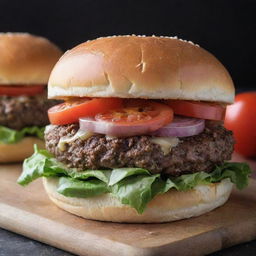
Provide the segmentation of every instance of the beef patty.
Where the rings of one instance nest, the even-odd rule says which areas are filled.
[[[25,127],[30,126],[44,126],[50,123],[49,122],[47,114],[47,110],[51,107],[55,105],[59,101],[51,100],[47,100],[46,93],[42,94],[38,94],[34,96],[18,96],[14,97],[6,96],[0,96],[0,125],[5,126],[9,128],[19,130]]]
[[[211,172],[216,165],[222,164],[225,160],[229,160],[233,151],[234,139],[233,141],[232,132],[227,130],[221,125],[206,126],[205,130],[201,134],[189,137],[181,138],[179,144],[171,149],[170,153],[166,154],[162,151],[160,146],[151,141],[152,136],[136,136],[124,138],[115,138],[102,135],[95,135],[85,140],[77,139],[65,146],[64,150],[58,149],[58,143],[61,137],[74,135],[79,129],[79,124],[73,124],[62,126],[49,126],[45,134],[46,147],[60,162],[64,163],[69,167],[73,167],[79,169],[77,171],[91,169],[107,169],[125,167],[137,167],[144,168],[154,173],[160,173],[170,176],[178,176],[182,174],[202,171]]]

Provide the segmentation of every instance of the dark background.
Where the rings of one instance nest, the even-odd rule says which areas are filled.
[[[220,59],[230,72],[239,91],[246,90],[256,90],[256,81],[255,77],[256,69],[256,0],[156,0],[152,1],[132,0],[48,0],[32,0],[0,0],[0,32],[28,32],[47,37],[57,44],[64,50],[71,48],[81,42],[101,36],[120,34],[136,34],[177,36],[181,38],[193,41],[211,52]],[[0,229],[0,255],[17,255],[21,253],[37,255],[69,255],[69,254],[13,234]],[[241,245],[213,254],[217,256],[227,255],[255,255],[255,242],[248,244]]]
[[[0,0],[0,31],[27,32],[47,37],[57,44],[64,50],[71,48],[81,42],[101,36],[121,34],[136,34],[177,36],[181,38],[193,41],[211,52],[220,59],[230,72],[239,91],[256,89],[255,77],[256,65],[256,17],[256,0],[211,0],[160,0],[149,1],[98,0],[64,0],[24,1]]]

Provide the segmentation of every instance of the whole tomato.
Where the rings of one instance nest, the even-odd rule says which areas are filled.
[[[227,107],[226,115],[225,120],[225,127],[228,129],[233,131],[236,143],[235,146],[235,151],[244,156],[249,157],[256,156],[256,92],[247,92],[236,95],[235,99],[235,103]]]

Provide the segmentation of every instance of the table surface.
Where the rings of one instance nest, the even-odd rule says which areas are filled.
[[[8,255],[27,256],[33,252],[32,256],[71,256],[74,254],[69,253],[53,247],[25,237],[6,230],[0,228],[0,256],[10,256]],[[247,256],[256,256],[256,240],[250,242],[234,246],[220,251],[215,253],[211,254],[211,256],[236,256],[240,255]],[[255,158],[254,161],[242,158],[241,156],[235,155],[232,160],[244,162],[244,161],[248,162],[253,170],[256,171],[256,165]],[[256,178],[256,173],[255,171],[252,175],[253,178]]]
[[[33,256],[72,256],[73,254],[64,251],[25,237],[5,230],[0,229],[0,256],[7,256],[11,255],[24,256],[31,255],[31,251]],[[211,254],[211,256],[241,256],[239,255],[248,256],[256,256],[256,240],[253,241],[248,243],[242,244],[225,249],[215,253]]]

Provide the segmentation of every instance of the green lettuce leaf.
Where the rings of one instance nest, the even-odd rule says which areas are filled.
[[[59,162],[46,150],[38,150],[37,146],[35,144],[34,148],[35,152],[32,156],[24,160],[23,165],[23,170],[17,182],[21,185],[26,185],[38,178],[42,177],[61,176],[68,176],[68,169],[63,164]]]
[[[130,205],[136,209],[138,213],[143,213],[144,210],[148,202],[152,200],[153,196],[152,191],[152,185],[156,180],[159,176],[160,175],[155,175],[147,176],[143,175],[140,175],[136,176],[131,176],[127,178],[122,180],[111,187],[111,192],[120,200],[122,204]]]
[[[171,189],[175,189],[179,191],[186,191],[192,189],[196,186],[206,184],[215,183],[228,178],[236,185],[238,189],[242,189],[248,185],[248,178],[251,171],[247,163],[233,163],[229,162],[215,168],[213,172],[209,173],[201,172],[163,179],[159,174],[152,174],[147,170],[140,168],[120,168],[112,170],[87,170],[78,172],[76,169],[69,168],[65,165],[59,162],[46,150],[39,150],[35,145],[35,153],[29,158],[24,161],[23,166],[23,171],[18,180],[18,184],[25,185],[40,177],[59,177],[59,181],[57,191],[64,196],[86,198],[108,193],[112,194],[119,199],[122,204],[128,205],[136,209],[138,213],[142,214],[147,205],[156,195],[164,193]]]
[[[112,170],[109,182],[109,185],[113,185],[117,183],[125,178],[130,177],[128,176],[140,175],[147,174],[145,175],[150,175],[150,172],[144,169],[140,168],[120,168],[118,169],[114,169]]]
[[[210,173],[202,172],[195,172],[197,173],[190,174],[180,175],[182,176],[171,178],[173,179],[168,179],[167,181],[171,187],[176,189],[180,191],[186,191],[191,189],[198,185],[208,184],[212,182],[209,179],[210,176],[211,178],[211,174]],[[218,182],[217,180],[214,182]]]
[[[221,181],[221,180],[226,178],[230,178],[231,182],[235,184],[238,189],[242,189],[248,186],[248,177],[251,172],[249,165],[247,163],[227,162],[221,166],[217,166],[214,172],[212,172],[210,178],[209,177],[209,182],[216,182]]]
[[[75,179],[66,177],[62,177],[59,179],[59,183],[57,191],[59,193],[69,197],[73,197],[86,198],[95,196],[100,195],[106,193],[110,192],[109,191],[107,184],[100,180],[95,179],[89,180],[85,182],[80,180]]]
[[[96,178],[101,181],[106,182],[104,183],[108,184],[111,174],[111,171],[107,170],[102,171],[100,170],[90,170],[81,172],[77,172],[74,170],[70,172],[69,171],[69,176],[70,176],[75,179],[86,180],[90,178]]]
[[[29,135],[35,136],[41,139],[45,138],[44,137],[44,132],[45,128],[43,127],[31,126],[33,127],[26,127],[20,130],[16,130],[8,128],[4,126],[0,126],[0,143],[7,144],[11,144],[19,142],[22,139],[26,136]]]
[[[56,176],[59,177],[64,176],[79,180],[86,180],[90,178],[95,178],[104,182],[108,183],[110,175],[111,175],[111,171],[106,170],[102,171],[96,170],[90,170],[81,172],[77,172],[75,168],[69,168],[60,162],[59,162],[46,150],[42,149],[38,149],[36,145],[34,147],[34,154],[30,157],[24,160],[23,165],[23,170],[17,182],[21,185],[25,186],[36,179],[42,177],[52,177]]]

